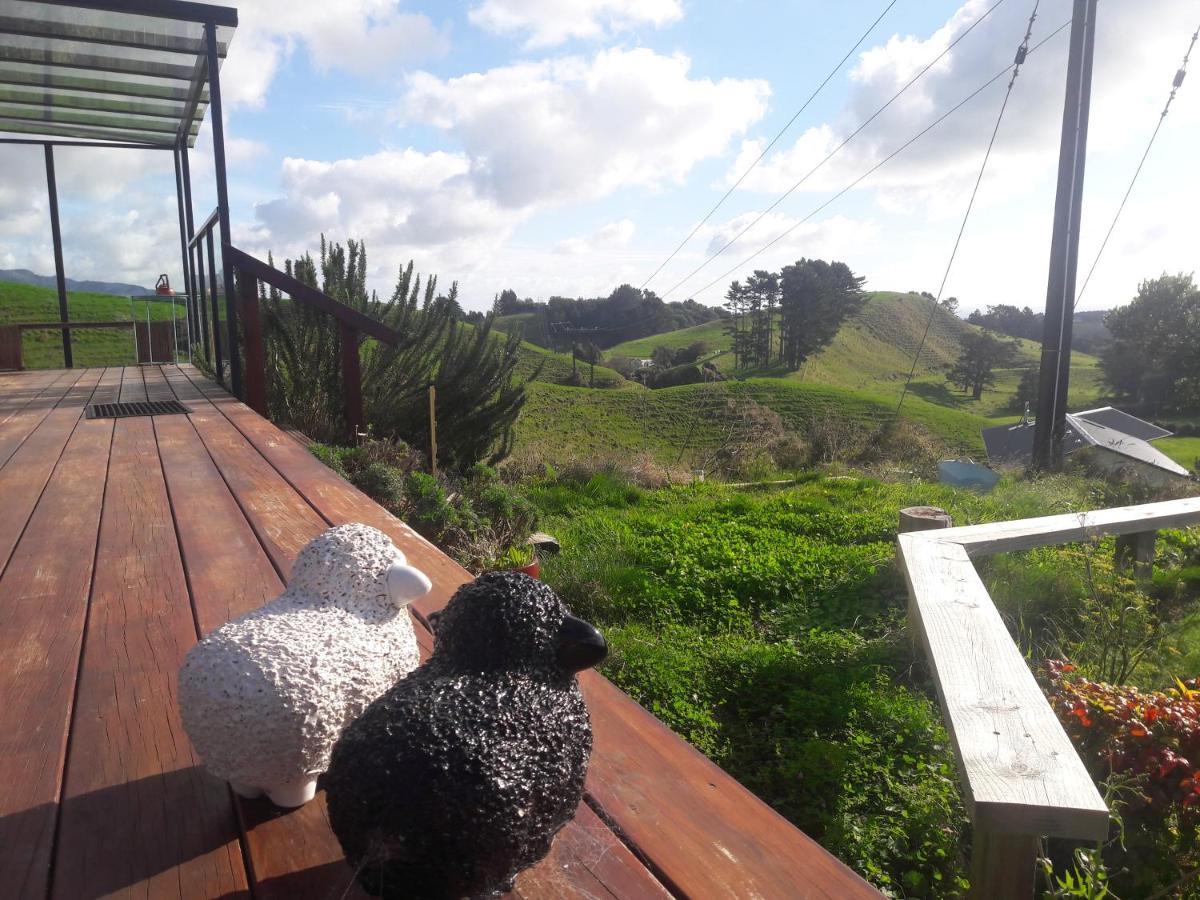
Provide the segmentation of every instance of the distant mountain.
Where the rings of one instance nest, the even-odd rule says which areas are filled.
[[[154,295],[154,290],[135,285],[123,283],[82,280],[66,278],[67,290],[124,296],[137,296]],[[40,275],[26,269],[0,270],[0,281],[39,286],[57,289],[55,276]]]

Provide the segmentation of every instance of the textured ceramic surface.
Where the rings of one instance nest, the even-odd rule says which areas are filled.
[[[330,529],[309,543],[298,555],[286,592],[261,608],[214,631],[190,651],[180,672],[179,697],[184,727],[207,768],[247,797],[266,792],[278,805],[294,806],[311,799],[317,776],[327,768],[332,746],[343,730],[368,704],[418,664],[418,650],[407,605],[430,590],[431,584],[421,571],[406,565],[405,557],[384,533],[365,525],[346,525]]]
[[[485,896],[508,889],[517,873],[546,856],[555,834],[572,818],[581,798],[592,740],[591,725],[574,673],[599,663],[607,652],[602,638],[592,626],[571,616],[550,587],[516,572],[490,573],[459,589],[435,622],[435,652],[428,662],[379,698],[347,729],[336,746],[325,782],[331,823],[364,888],[383,897],[457,898]]]

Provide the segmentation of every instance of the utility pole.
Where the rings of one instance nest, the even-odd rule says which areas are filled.
[[[1097,0],[1074,0],[1058,173],[1058,177],[1045,314],[1032,462],[1035,468],[1050,470],[1061,468],[1068,389],[1079,236],[1089,114]]]

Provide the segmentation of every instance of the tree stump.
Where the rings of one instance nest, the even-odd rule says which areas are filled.
[[[952,517],[943,509],[930,506],[915,506],[901,509],[899,515],[899,532],[904,533],[953,527]]]

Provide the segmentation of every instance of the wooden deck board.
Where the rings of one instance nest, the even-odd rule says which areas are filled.
[[[317,461],[300,442],[260,417],[189,366],[0,375],[0,454],[0,486],[7,502],[0,509],[0,689],[16,701],[0,707],[0,892],[16,884],[20,897],[100,895],[290,898],[362,898],[328,825],[323,796],[298,810],[280,811],[265,801],[241,801],[199,767],[179,724],[174,687],[178,665],[196,637],[277,595],[301,546],[331,523],[364,522],[384,530],[435,583],[435,592],[414,608],[423,656],[431,652],[432,638],[421,622],[471,576],[411,529]],[[597,733],[586,799],[543,863],[519,876],[512,896],[521,900],[580,897],[620,900],[672,897],[854,897],[878,894],[594,672],[581,679]],[[164,400],[176,397],[191,414],[115,420],[83,420],[82,407],[91,400]]]
[[[151,418],[116,420],[72,727],[54,865],[54,896],[64,898],[130,893],[151,896],[181,893],[198,897],[249,896],[229,786],[202,770],[181,726],[176,698],[177,671],[197,637]]]
[[[0,573],[4,569],[29,518],[83,411],[83,407],[95,393],[99,393],[105,377],[104,370],[95,370],[75,384],[12,454],[7,465],[0,466],[0,494],[5,508],[4,515],[0,517]],[[119,384],[120,369],[113,371]],[[112,386],[106,384],[104,391]]]
[[[113,426],[112,420],[79,421],[0,579],[0,693],[5,701],[0,707],[0,885],[22,897],[41,897],[47,889],[66,741],[96,546]]]
[[[13,412],[0,428],[0,466],[4,465],[31,434],[83,376],[83,370],[78,370],[46,387]]]

